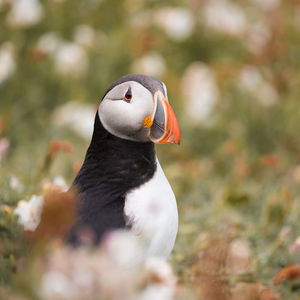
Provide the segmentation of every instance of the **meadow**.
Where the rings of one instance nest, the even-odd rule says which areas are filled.
[[[300,100],[300,1],[216,0],[149,0],[0,0],[0,299],[201,299],[206,300],[249,299],[300,299]],[[88,246],[76,250],[67,248],[61,240],[72,222],[76,208],[75,197],[68,189],[81,165],[91,137],[95,113],[105,91],[114,80],[127,73],[142,73],[158,78],[166,84],[170,102],[176,114],[181,131],[181,145],[156,145],[159,160],[176,196],[179,213],[179,230],[175,246],[169,261],[134,262],[133,252],[143,250],[128,233],[118,233],[98,249]]]

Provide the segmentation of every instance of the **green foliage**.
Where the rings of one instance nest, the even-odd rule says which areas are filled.
[[[272,278],[284,265],[300,262],[300,252],[291,253],[290,247],[300,234],[300,187],[300,147],[299,130],[300,108],[300,55],[299,10],[296,1],[281,2],[278,7],[268,10],[255,5],[250,1],[234,1],[249,19],[248,30],[256,20],[265,28],[270,37],[260,51],[250,51],[247,33],[239,34],[230,34],[207,27],[203,22],[204,3],[200,1],[171,1],[70,0],[60,1],[48,0],[40,1],[43,7],[43,16],[37,23],[29,26],[11,26],[7,20],[12,1],[0,1],[0,48],[7,43],[11,46],[16,68],[12,75],[0,82],[0,140],[6,138],[10,144],[7,154],[0,157],[0,285],[7,286],[13,291],[18,289],[18,271],[23,262],[29,259],[32,250],[23,239],[13,211],[19,201],[41,191],[43,181],[62,174],[68,183],[72,183],[74,165],[82,161],[89,141],[66,126],[60,125],[54,113],[61,105],[73,101],[84,105],[91,104],[97,106],[107,87],[119,76],[136,71],[134,64],[150,52],[158,53],[164,59],[165,71],[157,76],[167,84],[170,101],[178,118],[181,129],[182,143],[180,147],[168,146],[157,146],[158,155],[177,197],[180,217],[179,233],[172,259],[172,263],[181,284],[190,288],[189,274],[203,249],[203,234],[213,235],[221,233],[230,240],[242,237],[249,242],[251,250],[251,266],[247,279],[273,287]],[[188,113],[189,100],[181,80],[189,66],[195,62],[200,62],[213,71],[218,89],[218,99],[209,117],[204,120],[193,120]],[[43,52],[37,47],[41,37],[53,32],[62,42],[76,44],[74,36],[79,25],[86,25],[94,31],[91,45],[80,45],[87,60],[86,69],[78,75],[59,71],[55,61],[55,54]],[[196,21],[190,35],[183,39],[173,39],[154,18],[155,12],[164,7],[182,7],[187,9]],[[250,65],[258,71],[263,81],[268,83],[272,90],[265,93],[263,85],[249,89],[240,84],[242,71]],[[73,146],[74,153],[68,156],[64,153],[58,154],[45,168],[45,157],[49,158],[48,147],[52,139],[68,140]],[[277,289],[283,291],[283,299],[296,299],[300,294],[298,282],[281,286]],[[12,176],[17,176],[23,188],[15,188],[10,184]],[[231,277],[232,282],[244,281],[243,276]],[[281,233],[284,228],[290,228],[290,233],[283,238]],[[268,102],[275,92],[275,99],[273,103]],[[1,119],[5,125],[1,128]]]

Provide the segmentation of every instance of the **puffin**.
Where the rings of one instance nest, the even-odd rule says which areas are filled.
[[[104,95],[97,110],[95,117],[92,138],[83,163],[71,187],[76,189],[78,196],[78,212],[75,224],[67,236],[67,242],[75,247],[81,245],[82,235],[88,229],[93,235],[95,244],[99,244],[110,231],[121,229],[132,231],[137,237],[142,239],[145,246],[146,256],[157,256],[167,258],[173,249],[178,229],[178,214],[176,200],[171,187],[161,167],[155,152],[155,144],[180,144],[180,131],[176,117],[168,101],[167,90],[163,82],[152,77],[140,74],[130,74],[121,77],[112,83]]]

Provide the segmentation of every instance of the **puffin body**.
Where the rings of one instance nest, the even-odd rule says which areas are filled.
[[[157,256],[168,257],[168,256],[173,248],[178,228],[178,217],[176,201],[174,194],[157,159],[155,173],[151,179],[139,187],[132,190],[126,195],[124,211],[125,215],[129,220],[132,225],[133,232],[137,234],[143,233],[143,237],[146,241],[147,245],[147,251],[146,255],[151,256]]]
[[[144,75],[130,74],[120,78],[112,84],[105,94],[96,113],[92,139],[83,164],[73,183],[79,194],[79,210],[77,223],[71,231],[67,238],[68,242],[74,245],[80,244],[82,235],[86,229],[91,230],[98,244],[106,233],[115,229],[127,228],[142,238],[146,246],[147,255],[167,257],[173,248],[178,228],[178,216],[175,196],[162,170],[155,153],[154,143],[179,143],[180,137],[179,128],[173,111],[168,103],[165,85],[160,81]]]

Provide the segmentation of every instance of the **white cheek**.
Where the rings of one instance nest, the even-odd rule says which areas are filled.
[[[102,122],[104,126],[107,126],[110,130],[115,131],[120,131],[120,133],[139,129],[142,124],[142,111],[135,109],[133,109],[132,104],[127,103],[121,100],[120,101],[110,100],[103,100],[99,108],[99,115]]]
[[[151,115],[153,108],[153,101],[147,101],[136,99],[136,101],[132,100],[132,103],[127,103],[121,100],[112,100],[104,99],[99,107],[99,116],[102,123],[105,128],[112,134],[122,138],[135,140],[134,136],[142,130],[146,132],[147,128],[144,127],[143,122],[144,118],[148,115]]]
[[[144,142],[149,140],[149,129],[142,124],[147,115],[151,115],[153,110],[153,97],[150,91],[137,82],[131,81],[129,82],[123,83],[117,86],[108,93],[102,101],[98,111],[99,117],[105,129],[112,134],[121,138]],[[130,103],[125,102],[122,98],[129,87],[131,86],[133,97]]]

